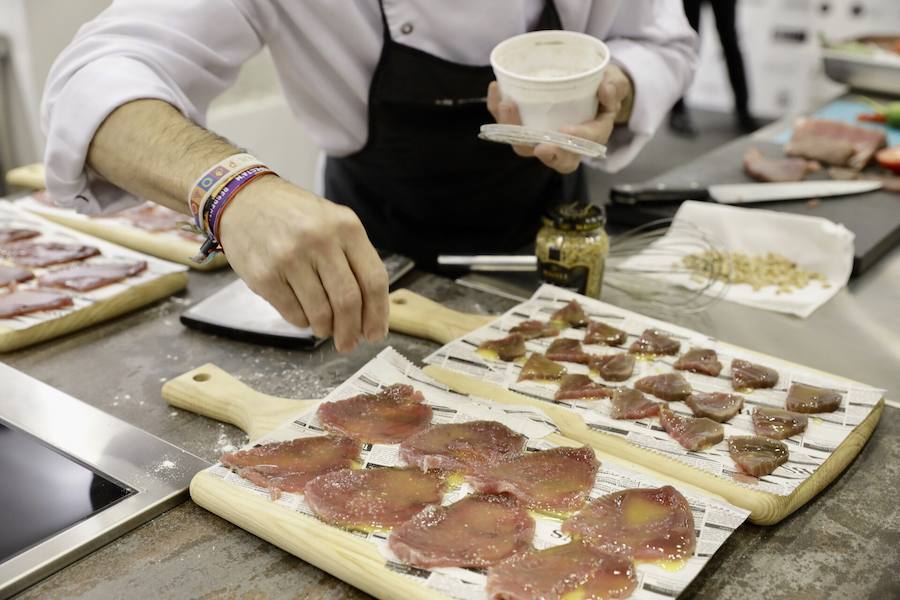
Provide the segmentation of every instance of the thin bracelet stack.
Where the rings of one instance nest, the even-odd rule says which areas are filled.
[[[251,154],[242,153],[228,157],[215,165],[196,181],[191,190],[188,203],[196,228],[208,237],[193,260],[200,263],[206,263],[223,250],[219,241],[219,225],[222,213],[227,206],[244,186],[253,180],[264,175],[276,173]]]

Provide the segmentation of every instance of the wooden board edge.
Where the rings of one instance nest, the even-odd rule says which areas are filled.
[[[190,487],[191,499],[200,506],[291,554],[378,598],[413,598],[427,600],[448,600],[447,596],[418,584],[410,578],[387,569],[385,560],[372,545],[350,533],[325,524],[312,517],[298,513],[245,489],[230,484],[206,471],[201,471],[192,480]]]
[[[839,475],[859,452],[877,424],[883,408],[883,399],[866,419],[855,428],[848,437],[809,479],[786,497],[756,490],[697,469],[667,456],[634,445],[619,437],[591,430],[580,417],[565,408],[519,394],[496,385],[477,380],[467,375],[430,364],[423,370],[430,376],[458,392],[476,395],[509,404],[523,404],[539,408],[552,420],[566,437],[582,442],[622,460],[647,468],[656,473],[679,480],[715,495],[751,512],[750,520],[759,526],[776,524],[810,500]]]
[[[199,243],[192,242],[141,230],[127,228],[101,220],[88,220],[63,216],[55,212],[29,208],[27,209],[48,220],[120,245],[201,271],[208,271],[223,268],[229,263],[221,253],[206,264],[197,264],[190,259],[199,250]]]
[[[97,301],[82,309],[72,312],[57,319],[49,320],[23,330],[14,330],[7,328],[0,328],[0,353],[16,350],[33,344],[64,335],[115,317],[166,297],[185,288],[188,280],[187,272],[181,271],[164,275],[158,278],[128,289],[112,297]]]

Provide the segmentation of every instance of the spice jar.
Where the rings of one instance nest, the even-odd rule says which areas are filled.
[[[601,207],[589,204],[576,203],[552,207],[543,217],[543,227],[539,230],[536,240],[536,252],[539,274],[543,281],[596,298],[600,296],[605,263],[609,250],[609,239],[604,229],[605,213]]]

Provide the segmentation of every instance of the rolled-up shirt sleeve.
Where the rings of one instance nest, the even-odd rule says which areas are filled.
[[[95,133],[106,117],[122,104],[139,99],[158,99],[170,103],[187,117],[202,124],[210,102],[234,81],[242,64],[262,48],[261,36],[252,9],[237,0],[118,0],[96,18],[82,27],[72,42],[56,60],[49,74],[41,107],[41,121],[47,140],[45,155],[47,192],[62,205],[75,207],[84,212],[110,211],[127,206],[137,200],[126,192],[108,183],[86,166],[88,149]]]
[[[606,159],[589,161],[591,165],[612,172],[618,171],[632,161],[658,128],[676,100],[686,92],[693,79],[698,59],[698,38],[685,17],[681,2],[673,0],[628,0],[620,3],[606,37],[612,61],[625,71],[633,83],[635,95],[633,108],[627,127],[617,127],[608,143],[608,150]],[[604,12],[605,3],[595,3],[588,25],[588,32],[593,33],[609,22],[609,15]]]

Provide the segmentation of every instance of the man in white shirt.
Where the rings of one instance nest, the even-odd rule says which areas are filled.
[[[487,59],[492,47],[504,39],[529,30],[563,28],[597,36],[608,43],[613,60],[599,89],[600,111],[594,121],[572,125],[567,131],[609,145],[608,159],[596,166],[615,170],[632,159],[691,81],[696,60],[695,39],[677,0],[458,0],[451,2],[421,0],[119,0],[84,27],[54,64],[46,88],[41,117],[48,136],[46,158],[48,191],[60,202],[89,212],[122,208],[141,196],[186,213],[188,194],[197,178],[216,163],[240,151],[202,126],[209,102],[233,82],[241,65],[265,45],[269,47],[291,108],[326,153],[325,199],[272,175],[257,178],[245,186],[221,214],[220,241],[234,270],[292,324],[312,327],[318,336],[333,335],[338,350],[352,350],[360,339],[377,340],[387,332],[387,277],[373,245],[406,253],[427,265],[440,252],[500,252],[514,250],[532,238],[547,203],[582,198],[577,156],[547,145],[512,150],[477,139],[478,125],[489,121],[516,122],[516,108],[500,100]]]

